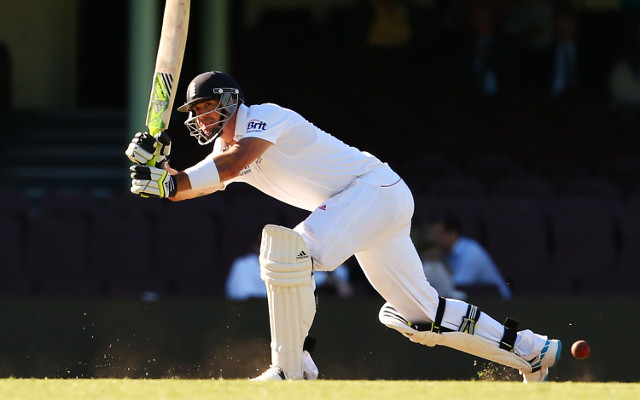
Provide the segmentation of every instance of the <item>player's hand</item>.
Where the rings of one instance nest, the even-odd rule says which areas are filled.
[[[131,192],[142,197],[156,197],[163,198],[175,196],[177,189],[175,178],[166,170],[150,166],[135,165],[130,167],[131,175]]]
[[[125,152],[127,156],[131,161],[140,165],[145,165],[151,160],[152,160],[157,151],[158,155],[155,164],[156,167],[163,168],[167,165],[169,156],[171,151],[171,140],[169,136],[166,132],[163,132],[156,138],[146,132],[137,132]]]

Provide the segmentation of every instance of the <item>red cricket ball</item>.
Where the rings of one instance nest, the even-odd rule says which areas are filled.
[[[573,357],[579,360],[581,360],[585,359],[589,356],[590,352],[590,345],[584,340],[579,340],[575,342],[574,342],[571,348],[571,353]]]

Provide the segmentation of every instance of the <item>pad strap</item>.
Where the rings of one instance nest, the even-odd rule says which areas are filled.
[[[441,325],[446,305],[446,299],[443,297],[439,297],[439,302],[438,307],[436,313],[435,319],[432,324],[431,329],[431,331],[437,333],[441,333],[442,330]]]
[[[469,304],[468,306],[466,315],[463,317],[462,322],[458,330],[460,332],[467,333],[473,335],[475,331],[475,327],[478,320],[481,314],[481,310],[477,306]]]
[[[436,333],[449,332],[454,331],[447,328],[442,327],[441,325],[446,305],[446,299],[443,297],[439,297],[439,301],[437,310],[435,318],[433,322],[426,322],[417,324],[409,322],[408,321],[408,325],[418,331],[428,331]]]
[[[514,348],[517,335],[517,329],[518,321],[514,320],[510,318],[506,318],[504,324],[504,333],[499,345],[500,348],[508,351],[512,352]]]
[[[395,308],[388,303],[386,303],[381,310],[381,315],[384,315],[386,317],[392,318],[398,321],[403,325],[408,326],[417,331],[422,332],[433,332],[437,333],[448,332],[453,332],[454,330],[443,327],[430,321],[429,322],[413,323],[406,320],[403,316],[399,314]],[[444,312],[444,306],[440,307],[443,302],[442,300],[439,304],[438,310],[443,309],[441,313],[437,311],[437,315],[440,315],[439,322],[441,322]],[[436,315],[436,320],[438,318]]]

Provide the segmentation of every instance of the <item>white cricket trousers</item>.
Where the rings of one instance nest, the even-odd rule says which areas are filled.
[[[310,214],[308,218],[294,229],[302,235],[310,250],[315,270],[333,270],[354,254],[371,286],[406,319],[413,322],[434,321],[439,299],[437,291],[426,280],[419,255],[410,237],[411,221],[414,209],[413,197],[409,188],[387,164],[382,164],[354,181],[343,191],[328,200]],[[515,353],[525,358],[535,356],[544,344],[546,337],[525,330],[518,332]],[[483,312],[476,326],[475,334],[498,344],[504,333],[503,325]],[[447,299],[442,326],[457,330],[467,310],[467,303],[457,300]]]

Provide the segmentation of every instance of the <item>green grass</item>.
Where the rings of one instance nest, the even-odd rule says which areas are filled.
[[[640,398],[640,383],[596,383],[552,382],[526,385],[519,382],[456,381],[342,381],[334,380],[271,382],[252,382],[245,380],[189,380],[169,379],[147,380],[117,379],[11,379],[0,379],[0,399],[5,400],[73,400],[80,399],[103,400],[138,400],[142,399],[157,400],[197,400],[201,399],[248,400],[258,399],[271,400],[327,400],[336,399],[345,400],[396,399],[410,398],[415,399],[458,399],[527,400],[556,399],[597,400],[601,399],[632,400]]]

